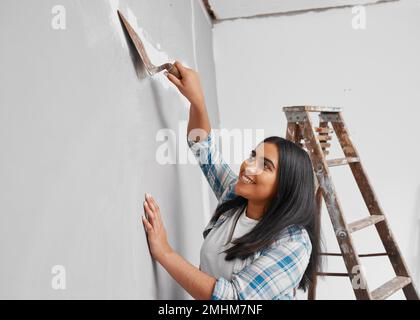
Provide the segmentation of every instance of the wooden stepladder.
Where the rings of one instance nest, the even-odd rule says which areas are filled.
[[[313,283],[309,291],[308,299],[315,299],[316,289],[316,276],[344,276],[349,277],[355,294],[356,299],[373,300],[379,300],[386,299],[398,290],[402,289],[406,298],[410,300],[419,300],[419,296],[412,281],[409,271],[387,222],[374,191],[360,160],[359,155],[350,138],[342,116],[341,108],[305,106],[283,107],[288,121],[286,138],[305,147],[312,161],[314,172],[317,178],[316,198],[319,212],[318,218],[320,219],[321,204],[322,198],[324,199],[340,249],[341,253],[322,253],[322,255],[343,257],[347,271],[347,273],[336,273],[318,272],[313,275]],[[370,216],[354,222],[347,224],[328,168],[341,165],[349,165],[369,212]],[[369,290],[366,277],[363,270],[360,257],[388,256],[395,273],[395,277],[378,288],[372,291]],[[356,253],[351,234],[371,225],[375,226],[386,252],[360,255]],[[346,158],[327,160],[328,150],[334,131]],[[319,113],[319,126],[314,128],[312,118],[313,113]]]

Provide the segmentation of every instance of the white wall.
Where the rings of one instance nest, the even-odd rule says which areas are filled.
[[[201,170],[194,164],[158,164],[155,151],[164,143],[156,140],[157,131],[171,128],[180,139],[179,147],[188,151],[185,131],[179,131],[180,122],[186,126],[189,103],[161,73],[152,78],[147,75],[136,53],[130,49],[115,10],[120,9],[152,48],[152,62],[172,62],[175,58],[200,71],[213,126],[218,126],[218,119],[212,46],[211,24],[198,2],[189,0],[178,1],[100,0],[65,0],[58,2],[66,9],[66,30],[55,30],[50,26],[53,18],[52,9],[58,1],[4,0],[0,2],[0,239],[0,298],[53,299],[100,299],[104,298],[181,299],[190,297],[160,265],[151,259],[142,222],[144,192],[150,192],[159,203],[171,247],[198,267],[203,228],[208,221],[204,214],[202,179]],[[54,290],[51,285],[53,265],[63,265],[66,271],[66,290]],[[169,142],[171,152],[176,152],[177,140]]]
[[[418,146],[420,111],[420,1],[406,0],[366,7],[368,27],[364,30],[352,30],[352,13],[350,9],[335,9],[317,13],[311,12],[303,14],[222,22],[214,26],[214,46],[218,99],[222,127],[229,129],[238,128],[265,129],[265,136],[276,135],[284,136],[286,121],[281,107],[292,105],[325,105],[342,107],[347,124],[401,249],[419,288],[420,285],[420,154]],[[335,168],[333,174],[349,222],[365,216],[367,212],[348,168]],[[318,286],[318,298],[323,299],[353,299],[354,295],[347,278],[327,278]],[[370,288],[374,289],[392,277],[390,265],[385,258],[364,258]],[[362,253],[383,251],[372,227],[355,234],[356,248]],[[329,252],[339,252],[332,230],[327,213],[324,208],[323,224],[324,234]],[[328,271],[344,271],[344,265],[337,257],[328,261]],[[402,293],[397,293],[392,298],[403,298]],[[238,171],[239,165],[232,164]]]

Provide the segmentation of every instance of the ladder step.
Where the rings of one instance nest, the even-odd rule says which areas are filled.
[[[321,148],[326,149],[324,148],[328,148],[332,145],[330,143],[326,143],[322,142],[320,143],[321,147]]]
[[[286,107],[283,107],[283,111],[286,112],[330,112],[334,113],[341,112],[341,108],[337,107],[319,106],[290,106]]]
[[[372,298],[375,300],[383,300],[387,298],[397,291],[403,288],[411,283],[411,278],[407,277],[399,276],[397,276],[391,280],[387,282],[383,285],[371,292]]]
[[[375,257],[384,256],[388,256],[388,253],[384,252],[380,253],[373,253],[363,254],[359,254],[357,255],[361,258],[368,257]],[[322,252],[318,254],[324,256],[338,256],[342,257],[343,255],[340,253],[326,253]]]
[[[372,215],[370,216],[362,219],[349,224],[348,225],[349,231],[352,233],[372,225],[382,221],[386,218],[382,215]]]
[[[315,131],[322,134],[327,134],[332,133],[334,132],[332,128],[326,127],[315,127]]]
[[[318,276],[322,276],[326,277],[324,276],[339,277],[349,277],[349,274],[348,273],[328,272],[316,272],[317,277]]]
[[[320,142],[324,142],[330,140],[332,140],[332,137],[328,135],[320,135],[316,137]]]
[[[349,157],[345,158],[333,159],[326,161],[328,166],[331,167],[345,165],[352,163],[360,162],[360,159],[357,157]]]

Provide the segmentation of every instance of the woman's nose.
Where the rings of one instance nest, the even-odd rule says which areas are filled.
[[[258,166],[257,161],[253,160],[252,161],[248,161],[245,168],[245,174],[250,175],[258,175],[260,172],[260,170]]]

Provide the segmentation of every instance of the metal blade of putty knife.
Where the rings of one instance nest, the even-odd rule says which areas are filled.
[[[150,60],[147,54],[144,46],[139,36],[138,35],[125,18],[122,13],[118,10],[117,12],[125,28],[142,60],[149,75],[152,76],[157,73],[163,70],[167,70],[168,72],[172,74],[179,79],[182,78],[179,71],[174,64],[170,63],[166,63],[159,66],[155,66]]]

